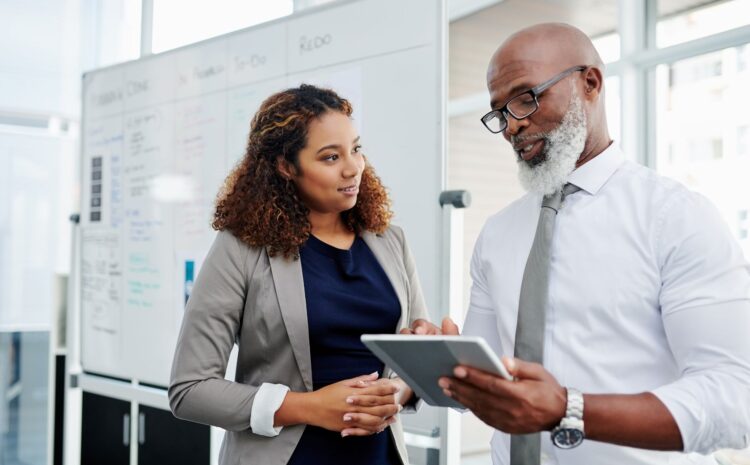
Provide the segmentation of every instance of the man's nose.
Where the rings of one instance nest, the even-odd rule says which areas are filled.
[[[507,117],[507,126],[504,132],[506,139],[510,138],[509,137],[517,135],[522,128],[528,125],[526,118],[519,120],[515,119],[513,116],[509,115]]]

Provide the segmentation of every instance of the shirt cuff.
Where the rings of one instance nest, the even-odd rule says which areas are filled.
[[[274,418],[276,412],[281,406],[289,389],[286,385],[279,384],[263,383],[259,388],[254,397],[253,404],[251,410],[250,426],[253,433],[259,435],[269,437],[275,437],[280,433],[283,427],[274,427]]]

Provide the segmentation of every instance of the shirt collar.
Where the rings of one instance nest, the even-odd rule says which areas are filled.
[[[592,195],[595,195],[621,165],[625,159],[622,151],[617,144],[613,142],[600,154],[573,171],[569,177],[568,182],[573,184]]]

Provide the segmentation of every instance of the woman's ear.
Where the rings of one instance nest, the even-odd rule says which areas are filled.
[[[279,156],[276,160],[277,170],[282,177],[288,181],[292,180],[295,174],[295,170],[283,157]]]

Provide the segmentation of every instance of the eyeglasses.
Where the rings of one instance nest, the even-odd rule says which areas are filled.
[[[528,117],[538,110],[539,106],[538,97],[543,92],[569,75],[574,72],[581,71],[587,68],[587,66],[579,65],[565,70],[548,80],[512,98],[502,107],[491,111],[484,115],[481,120],[485,127],[491,132],[496,134],[502,132],[507,128],[508,122],[508,114],[517,120],[521,120]]]

